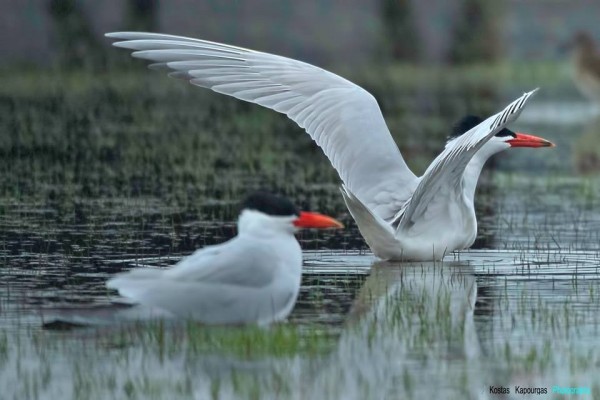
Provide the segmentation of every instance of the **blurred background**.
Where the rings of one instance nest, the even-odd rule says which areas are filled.
[[[347,214],[338,190],[339,178],[317,146],[295,124],[276,113],[179,82],[145,69],[143,62],[131,59],[127,53],[111,47],[103,33],[118,30],[146,30],[198,37],[280,54],[320,65],[360,84],[375,95],[402,153],[418,175],[441,150],[454,122],[465,114],[490,115],[527,89],[543,88],[515,126],[556,141],[557,151],[507,152],[495,158],[480,184],[480,192],[493,191],[489,176],[492,170],[525,173],[594,173],[600,165],[594,105],[578,92],[570,71],[576,69],[574,34],[581,33],[600,38],[600,3],[591,0],[515,1],[454,0],[286,1],[250,0],[243,1],[145,0],[34,0],[0,1],[0,175],[0,188],[6,239],[13,254],[22,254],[23,242],[8,238],[20,234],[14,223],[22,228],[48,224],[65,226],[65,237],[48,242],[47,238],[32,238],[29,246],[54,249],[60,242],[77,255],[87,247],[74,237],[75,249],[64,240],[78,226],[126,222],[127,228],[114,234],[134,239],[111,244],[109,252],[168,254],[223,240],[232,234],[238,199],[251,189],[264,187],[287,194],[306,208],[315,208],[343,217],[353,228],[305,246],[356,249],[366,248]],[[487,213],[495,207],[480,199],[478,207]]]
[[[542,382],[546,385],[577,381],[563,370],[578,368],[595,377],[600,357],[593,358],[598,336],[598,255],[600,251],[600,123],[598,119],[600,98],[600,3],[596,0],[103,0],[0,0],[0,303],[0,383],[9,398],[49,398],[41,392],[51,384],[62,398],[69,389],[82,398],[108,398],[103,389],[131,398],[157,398],[130,396],[131,389],[142,385],[151,391],[144,357],[125,356],[139,347],[137,339],[94,345],[90,356],[57,357],[54,342],[39,334],[41,324],[38,311],[58,307],[92,307],[110,304],[115,295],[103,286],[107,278],[120,270],[149,265],[167,266],[201,246],[222,242],[235,234],[238,202],[252,189],[263,188],[285,194],[305,209],[315,209],[342,220],[348,229],[332,232],[304,232],[298,237],[308,257],[300,297],[287,328],[316,329],[318,337],[337,338],[361,289],[366,297],[377,297],[365,283],[374,261],[344,205],[336,172],[307,134],[283,115],[169,78],[112,46],[103,33],[120,30],[142,30],[197,37],[292,57],[329,69],[364,87],[375,96],[405,160],[419,175],[442,149],[454,123],[466,114],[492,115],[525,91],[541,88],[511,129],[545,137],[558,145],[555,149],[514,149],[493,157],[481,178],[475,202],[479,228],[474,250],[449,256],[443,268],[470,267],[465,289],[448,273],[442,287],[475,294],[469,307],[484,347],[485,378],[476,390],[510,382],[499,371],[521,383],[539,363],[542,377],[553,354],[558,378]],[[447,303],[447,293],[423,306],[421,292],[413,295],[407,290],[388,311],[407,320],[390,331],[379,329],[388,317],[369,322],[368,341],[340,347],[340,355],[358,354],[353,366],[366,373],[339,377],[349,363],[335,359],[329,375],[314,368],[311,357],[298,393],[303,397],[316,376],[349,392],[365,377],[392,376],[393,387],[432,389],[437,397],[448,387],[456,387],[456,398],[464,399],[465,376],[476,376],[480,365],[453,350],[467,344],[462,331],[451,341],[446,331],[432,337],[433,327],[448,328],[435,308]],[[204,352],[181,357],[168,346],[161,332],[157,336],[157,381],[171,399],[181,371],[189,374],[176,390],[197,386],[206,391],[229,385],[222,375],[240,365],[228,362],[203,368],[171,363],[169,355],[193,362],[208,359]],[[430,358],[398,356],[397,343],[449,350]],[[274,363],[275,393],[291,376]],[[416,267],[411,278],[419,289],[424,273]],[[380,356],[371,359],[354,350],[362,348]],[[424,324],[421,309],[436,310]],[[377,354],[371,344],[391,343]],[[386,388],[374,378],[374,394]],[[390,338],[381,342],[373,332]],[[249,339],[244,354],[255,345]],[[243,372],[255,370],[241,363]]]
[[[594,38],[600,38],[600,3],[591,0],[513,1],[456,0],[280,1],[108,0],[46,0],[0,1],[0,186],[0,238],[18,266],[40,263],[40,254],[62,268],[106,269],[105,260],[127,256],[159,256],[185,254],[202,245],[220,242],[234,234],[238,200],[250,190],[262,187],[288,195],[302,206],[339,216],[350,229],[327,234],[304,233],[300,238],[305,249],[366,250],[338,192],[339,178],[323,154],[304,132],[285,116],[171,79],[148,69],[124,51],[112,48],[103,33],[118,30],[146,30],[203,38],[293,57],[327,68],[363,86],[377,98],[391,131],[409,165],[419,175],[442,149],[453,124],[465,114],[490,115],[525,91],[541,86],[539,93],[512,128],[546,137],[559,145],[550,151],[509,151],[494,158],[481,180],[477,205],[481,228],[476,247],[496,246],[503,200],[497,193],[518,193],[522,188],[505,190],[496,180],[512,177],[594,175],[600,167],[600,146],[596,104],[576,87],[594,87],[595,62],[579,62],[582,34],[592,43],[584,53],[597,58]]]
[[[600,13],[600,4],[592,0],[510,0],[499,2],[488,2],[481,0],[371,0],[367,1],[313,0],[304,2],[257,0],[175,0],[171,1],[147,0],[110,0],[99,2],[91,0],[30,0],[18,2],[3,0],[0,5],[2,11],[0,31],[4,37],[1,62],[4,67],[17,64],[44,67],[71,67],[94,66],[113,58],[114,53],[106,52],[107,41],[102,37],[103,33],[116,30],[144,30],[165,32],[225,42],[285,55],[327,65],[384,62],[432,63],[445,65],[478,62],[519,62],[560,60],[556,45],[572,37],[574,32],[584,30],[595,36],[600,35],[597,17]]]

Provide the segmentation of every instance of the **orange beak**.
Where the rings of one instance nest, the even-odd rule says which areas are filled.
[[[532,135],[521,133],[516,133],[516,137],[512,139],[507,141],[511,147],[531,147],[535,148],[542,147],[556,147],[553,143],[542,138]]]
[[[306,212],[302,211],[297,219],[293,222],[296,227],[301,228],[344,228],[343,224],[336,220],[328,216],[322,214],[310,212]]]

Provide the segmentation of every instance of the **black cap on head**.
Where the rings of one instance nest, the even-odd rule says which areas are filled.
[[[299,211],[290,200],[284,197],[274,195],[265,191],[259,191],[249,195],[244,201],[241,206],[242,210],[246,209],[259,211],[268,215],[275,216],[285,216],[300,215]]]
[[[453,126],[451,135],[447,139],[454,139],[460,136],[476,126],[481,123],[483,119],[477,116],[471,115],[467,115],[462,118]]]
[[[450,140],[458,137],[467,132],[471,129],[483,122],[483,119],[477,116],[471,115],[467,115],[457,122],[454,126],[451,134],[448,139]],[[515,133],[505,127],[494,136],[500,137],[504,137],[509,136],[516,137]]]
[[[516,134],[512,131],[506,128],[503,128],[502,130],[495,134],[497,135],[494,136],[499,137],[506,137],[510,136],[511,137],[516,138]]]

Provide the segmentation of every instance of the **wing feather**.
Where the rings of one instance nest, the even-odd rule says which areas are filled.
[[[146,293],[149,289],[179,282],[200,285],[224,285],[231,287],[260,289],[269,285],[274,279],[279,260],[273,260],[269,251],[269,246],[262,242],[243,240],[238,237],[220,245],[205,247],[184,258],[171,268],[165,269],[146,268],[134,269],[116,275],[107,282],[107,287],[118,290],[121,295],[140,302],[139,294]]]
[[[265,287],[273,281],[278,265],[279,260],[272,259],[272,255],[269,246],[260,241],[249,241],[249,239],[241,239],[239,236],[223,244],[204,248],[183,259],[173,267],[165,272],[164,279],[169,280],[177,280],[189,282],[193,281],[209,284],[223,284],[243,287]]]
[[[406,165],[387,127],[375,98],[364,89],[337,75],[312,65],[287,58],[228,45],[201,40],[162,34],[139,32],[107,33],[108,37],[123,40],[113,43],[118,47],[133,50],[133,56],[154,62],[153,68],[167,68],[173,71],[170,75],[188,81],[192,84],[263,106],[285,114],[303,128],[323,150],[345,184],[369,209],[382,218],[387,219],[394,215],[402,203],[408,199],[419,181]]]
[[[432,162],[421,179],[411,199],[397,215],[396,220],[398,221],[397,230],[407,230],[426,213],[427,208],[443,189],[448,192],[454,188],[458,188],[467,165],[477,151],[497,133],[509,123],[517,118],[528,101],[538,89],[526,93],[508,105],[503,111],[490,117],[459,137],[446,147],[444,151]]]

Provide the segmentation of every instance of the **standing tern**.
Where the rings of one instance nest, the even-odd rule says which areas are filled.
[[[188,318],[207,324],[242,324],[249,323],[266,324],[286,318],[295,304],[301,282],[302,254],[300,246],[294,235],[298,228],[343,228],[342,224],[334,219],[321,214],[310,212],[301,212],[287,199],[262,192],[258,192],[245,199],[238,222],[238,236],[222,244],[202,248],[168,269],[147,268],[135,269],[119,274],[107,282],[107,287],[118,290],[119,294],[136,304],[159,311],[160,315]]]
[[[474,194],[480,172],[487,159],[494,154],[511,147],[546,147],[554,145],[545,139],[508,130],[504,126],[515,120],[536,90],[527,93],[511,103],[501,112],[484,120],[468,117],[459,124],[466,130],[449,141],[444,149],[420,178],[408,168],[390,134],[375,98],[361,87],[335,74],[306,63],[275,55],[203,40],[156,33],[134,32],[118,32],[105,35],[118,40],[113,46],[134,50],[132,56],[152,61],[151,68],[168,69],[170,76],[186,80],[192,84],[263,106],[285,114],[303,128],[323,150],[343,182],[342,195],[363,236],[375,255],[383,259],[408,260],[439,260],[448,252],[470,247],[476,238],[477,224],[474,209]]]

